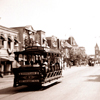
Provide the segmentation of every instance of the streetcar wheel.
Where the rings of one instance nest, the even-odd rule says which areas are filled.
[[[13,87],[17,87],[16,82],[15,84],[14,82]]]

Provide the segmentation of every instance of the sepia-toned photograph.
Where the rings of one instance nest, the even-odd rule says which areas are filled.
[[[0,100],[100,100],[100,94],[99,96],[100,88],[100,1],[98,0],[0,0]]]

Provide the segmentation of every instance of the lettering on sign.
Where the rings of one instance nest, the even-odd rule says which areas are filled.
[[[28,82],[39,82],[39,80],[19,80],[19,83]]]
[[[20,73],[18,74],[20,75],[39,75],[39,72],[22,72]]]

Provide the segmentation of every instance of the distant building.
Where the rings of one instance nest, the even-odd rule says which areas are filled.
[[[100,64],[100,52],[98,44],[96,42],[95,49],[95,58]]]
[[[98,59],[99,57],[99,53],[100,55],[99,51],[100,53],[99,48],[99,47],[97,43],[96,42],[95,51],[95,58]]]
[[[0,25],[0,73],[3,74],[7,74],[12,72],[12,67],[15,67],[13,66],[12,66],[14,59],[15,55],[14,57],[14,51],[18,51],[19,49],[18,45],[19,47],[19,42],[18,31],[17,31],[13,29],[8,28]]]
[[[67,40],[62,41],[64,42],[63,45],[64,43],[63,50],[64,54],[65,52],[65,57],[68,58],[70,58],[70,56],[69,52],[72,47],[67,41]]]
[[[59,44],[57,43],[60,41],[58,41],[56,36],[52,36],[50,37],[46,37],[47,42],[49,47],[53,49],[58,49]]]
[[[79,48],[74,38],[75,37],[69,37],[67,41],[72,47],[73,50],[76,54],[78,52]]]
[[[74,38],[75,37],[69,37],[67,41],[71,46],[76,47],[78,46]]]

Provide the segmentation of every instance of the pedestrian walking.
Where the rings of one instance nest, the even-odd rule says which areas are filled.
[[[72,64],[72,63],[69,59],[68,64],[69,62],[69,68],[71,68]]]

